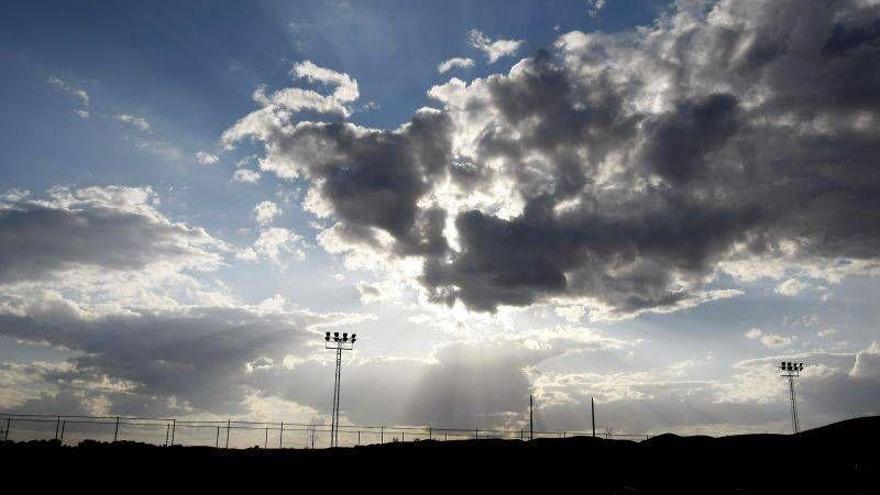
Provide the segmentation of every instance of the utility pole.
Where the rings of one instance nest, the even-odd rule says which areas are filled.
[[[329,331],[325,333],[325,349],[332,349],[336,351],[336,359],[334,389],[331,412],[331,436],[330,441],[331,447],[338,447],[339,417],[340,387],[341,377],[342,355],[342,350],[352,350],[358,335],[353,333],[349,339],[349,333],[343,333],[341,337],[339,332],[333,332],[333,336]]]
[[[783,361],[780,366],[781,376],[788,379],[789,389],[789,397],[791,404],[791,417],[793,433],[795,434],[799,433],[799,420],[797,408],[797,402],[795,384],[795,378],[799,377],[799,373],[803,370],[804,364],[803,362],[789,362]]]
[[[592,433],[592,437],[596,436],[595,415],[595,410],[594,399],[595,398],[591,397],[591,411]]]
[[[529,420],[530,440],[534,440],[534,434],[533,411],[533,397],[530,393],[529,400]]]

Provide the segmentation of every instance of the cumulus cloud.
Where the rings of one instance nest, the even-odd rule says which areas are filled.
[[[259,181],[261,174],[257,171],[245,168],[236,169],[231,179],[235,182],[253,184]]]
[[[219,156],[200,150],[198,150],[195,155],[197,163],[201,165],[213,165],[219,162]]]
[[[349,105],[359,98],[358,82],[347,74],[320,67],[308,60],[292,65],[291,74],[295,79],[301,79],[333,88],[333,92],[327,96],[314,90],[295,87],[283,88],[267,96],[265,87],[260,87],[253,93],[253,99],[261,108],[240,119],[235,125],[225,131],[221,137],[221,141],[226,148],[231,148],[236,142],[249,137],[262,140],[268,139],[270,130],[279,128],[289,122],[295,114],[308,111],[320,114],[326,114],[347,117],[352,113]]]
[[[473,59],[469,58],[458,57],[454,57],[442,62],[437,68],[438,72],[442,74],[447,72],[456,68],[467,69],[473,67],[474,63]]]
[[[360,296],[360,299],[363,304],[367,304],[384,299],[383,298],[383,294],[381,289],[377,285],[368,283],[363,281],[361,281],[356,284],[356,288]]]
[[[493,41],[479,30],[473,29],[468,34],[468,40],[471,46],[483,52],[486,57],[489,64],[495,63],[500,58],[514,55],[519,49],[524,42],[520,40],[514,40],[500,39]]]
[[[745,335],[748,339],[757,340],[763,345],[768,348],[774,349],[791,345],[793,341],[793,337],[789,337],[771,333],[766,333],[762,330],[758,328],[752,328],[745,333]]]
[[[136,116],[129,114],[123,113],[119,113],[114,116],[115,119],[125,124],[133,127],[142,131],[148,131],[151,127],[149,123],[145,118]]]
[[[805,289],[809,287],[809,285],[796,278],[790,278],[781,283],[776,287],[775,291],[782,295],[792,297],[797,295]]]
[[[524,306],[548,299],[586,301],[590,309],[617,316],[678,309],[737,293],[732,289],[705,289],[724,272],[742,280],[766,277],[785,279],[790,270],[833,283],[852,273],[877,273],[880,236],[876,200],[880,182],[871,165],[879,150],[876,75],[864,69],[879,62],[871,21],[880,15],[876,6],[843,2],[805,7],[800,3],[726,0],[704,11],[683,8],[666,13],[650,28],[618,34],[570,32],[559,37],[552,49],[521,60],[505,75],[494,75],[467,83],[454,79],[429,91],[441,109],[420,109],[409,122],[393,130],[377,130],[342,122],[296,121],[267,97],[268,112],[259,118],[248,116],[223,134],[230,144],[247,136],[265,144],[264,169],[285,178],[304,177],[312,185],[305,206],[319,217],[339,220],[333,231],[337,252],[380,246],[388,258],[423,260],[420,282],[433,302],[463,302],[471,309],[494,312],[500,305]],[[473,37],[482,48],[494,44],[481,35]]]
[[[271,224],[276,217],[280,215],[282,211],[277,205],[277,204],[271,201],[265,200],[256,205],[253,210],[257,223],[263,226]]]
[[[302,236],[289,229],[278,227],[261,228],[258,238],[254,241],[253,245],[242,250],[236,254],[236,258],[247,261],[256,261],[262,258],[266,259],[280,266],[285,266],[289,260],[301,261],[305,260],[307,245]]]
[[[77,98],[81,104],[81,108],[75,110],[75,113],[82,118],[88,118],[91,112],[90,108],[91,100],[90,95],[85,90],[76,87],[52,75],[47,81],[48,84],[57,90],[67,93]]]

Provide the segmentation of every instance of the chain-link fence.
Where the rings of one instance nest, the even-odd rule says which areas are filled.
[[[58,440],[65,445],[75,445],[84,440],[106,441],[131,441],[157,445],[208,446],[218,448],[326,448],[330,446],[331,430],[330,425],[236,420],[198,420],[120,416],[44,415],[0,414],[0,441]],[[407,426],[340,425],[338,434],[339,446],[352,446],[428,440],[447,441],[474,439],[499,439],[524,440],[543,438],[560,438],[578,436],[591,436],[593,432],[560,430],[554,431],[530,431],[526,429],[472,429]],[[651,435],[618,433],[607,429],[595,435],[603,438],[645,440]]]

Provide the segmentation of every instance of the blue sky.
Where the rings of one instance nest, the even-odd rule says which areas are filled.
[[[321,419],[328,414],[330,363],[313,341],[326,328],[352,329],[364,337],[349,364],[357,389],[345,409],[348,421],[514,426],[523,421],[520,405],[530,392],[540,397],[547,428],[582,428],[581,407],[594,395],[609,406],[619,429],[710,432],[786,430],[785,392],[771,365],[779,359],[803,359],[814,366],[805,376],[803,422],[812,425],[877,411],[878,335],[875,187],[878,118],[872,86],[857,69],[878,57],[862,24],[878,14],[872,2],[844,2],[805,13],[802,24],[827,38],[821,46],[800,37],[802,25],[779,18],[797,2],[578,1],[566,2],[184,2],[9,3],[0,7],[1,193],[0,237],[7,253],[0,261],[0,408],[19,411]],[[192,390],[178,370],[193,370],[212,386]],[[208,338],[204,355],[179,357],[171,349],[200,346]],[[464,66],[438,71],[439,64],[457,57]],[[820,144],[806,155],[799,138]],[[445,214],[440,224],[430,224],[431,211]],[[546,203],[551,217],[537,219]]]

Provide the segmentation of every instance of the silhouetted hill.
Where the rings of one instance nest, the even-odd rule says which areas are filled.
[[[153,483],[173,480],[172,487],[221,485],[225,488],[276,485],[300,489],[320,489],[321,483],[336,486],[342,484],[412,491],[454,486],[467,490],[535,487],[589,493],[767,493],[793,495],[804,493],[850,494],[880,494],[877,441],[880,437],[880,416],[846,421],[794,435],[741,435],[718,438],[664,434],[643,442],[581,437],[524,442],[509,440],[425,441],[322,450],[272,449],[223,450],[205,447],[158,447],[130,442],[112,444],[87,441],[76,447],[63,447],[54,442],[7,443],[0,448],[0,465],[6,480],[17,478],[83,484],[110,483],[120,489],[138,489],[141,482]]]

